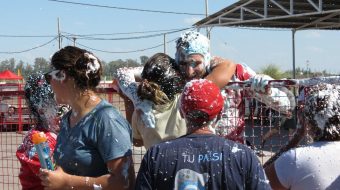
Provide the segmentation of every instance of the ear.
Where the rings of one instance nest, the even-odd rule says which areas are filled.
[[[61,70],[58,76],[58,80],[62,83],[68,82],[66,81],[70,78],[69,77],[66,73],[65,71]]]

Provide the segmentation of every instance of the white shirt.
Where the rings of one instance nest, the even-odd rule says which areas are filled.
[[[292,190],[303,189],[309,189],[307,190],[318,189],[322,190],[329,189],[333,190],[336,189],[340,189],[340,141],[331,142],[329,141],[322,141],[320,142],[316,142],[305,147],[300,147],[289,151],[285,153],[274,163],[277,175],[279,180],[283,186]]]
[[[146,126],[146,125],[142,118],[138,113],[139,108],[135,110],[133,114],[132,119],[133,138],[138,139],[142,139],[145,148],[147,149],[152,146],[161,142],[168,140],[174,139],[186,134],[187,131],[185,119],[181,117],[178,106],[179,106],[178,102],[179,100],[180,94],[177,94],[172,102],[164,105],[154,105],[152,112],[155,119],[155,126],[153,127]]]

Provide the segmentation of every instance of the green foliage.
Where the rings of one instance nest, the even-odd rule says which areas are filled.
[[[149,58],[148,56],[140,56],[140,59],[141,65],[145,65],[145,64]]]
[[[35,59],[34,63],[26,63],[22,61],[17,61],[13,58],[6,60],[0,61],[0,71],[6,70],[10,70],[16,74],[19,69],[24,79],[26,78],[33,73],[40,71],[42,72],[46,72],[48,71],[50,66],[50,62],[44,58],[40,57]],[[103,78],[106,78],[106,80],[111,80],[115,74],[117,69],[121,67],[135,67],[140,66],[142,65],[135,60],[131,59],[124,60],[120,59],[107,63],[102,61],[103,69]],[[141,61],[145,61],[149,58],[146,56],[141,56]]]
[[[264,74],[268,75],[275,79],[280,79],[284,78],[283,75],[283,73],[281,72],[279,67],[273,64],[271,64],[261,69],[261,73]]]
[[[15,60],[14,58],[10,58],[12,59],[1,61],[0,64],[0,69],[1,71],[5,70],[9,70],[14,71],[15,64]]]
[[[125,67],[136,67],[141,66],[138,62],[132,59],[128,59],[124,61],[120,59],[117,59],[119,60],[108,62],[110,63],[103,63],[103,68],[104,72],[103,74],[106,78],[106,80],[112,80],[114,77],[118,68]]]
[[[0,71],[6,70],[6,69],[10,70],[15,73],[19,70],[21,70],[22,77],[27,78],[31,74],[38,71],[45,72],[49,69],[50,62],[44,58],[40,57],[35,59],[34,63],[26,63],[20,60],[18,61],[13,58],[1,61],[0,62]],[[129,59],[124,60],[120,59],[106,63],[107,62],[102,62],[103,66],[103,78],[106,78],[106,80],[112,80],[114,77],[118,68],[125,67],[136,67],[144,65],[149,58],[150,57],[144,56],[140,56],[140,64],[137,60]],[[260,73],[266,74],[270,76],[275,79],[289,78],[293,78],[292,70],[282,71],[280,69],[277,65],[270,64],[261,69]],[[330,76],[331,74],[326,72],[326,70],[315,72],[311,72],[311,70],[305,70],[297,66],[295,74],[296,78],[305,78],[321,76]]]
[[[50,66],[50,65],[49,61],[45,60],[46,59],[39,57],[41,58],[35,58],[35,63],[34,61],[33,69],[34,71],[38,71],[47,72]]]

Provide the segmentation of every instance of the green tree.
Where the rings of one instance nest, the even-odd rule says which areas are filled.
[[[140,61],[141,65],[145,65],[145,64],[149,58],[150,57],[146,56],[142,55],[144,56],[140,56]]]
[[[26,63],[26,67],[22,70],[22,74],[24,78],[26,78],[34,72],[33,68],[30,64]]]
[[[104,72],[103,71],[103,76],[106,77],[107,80],[112,80],[115,76],[117,69],[123,67],[136,67],[141,65],[136,61],[137,60],[129,59],[125,60],[125,61],[121,59],[117,59],[119,60],[112,61],[108,63],[103,64]]]
[[[279,79],[283,78],[283,74],[280,70],[279,67],[273,64],[271,64],[261,69],[261,73],[268,75],[275,79]]]
[[[41,57],[37,58],[35,58],[35,59],[33,67],[34,72],[38,72],[39,71],[44,72],[48,71],[49,67],[49,62],[45,59]]]
[[[1,71],[6,70],[10,70],[14,72],[15,68],[15,59],[13,58],[11,58],[8,60],[1,61],[0,69]]]
[[[141,65],[135,60],[131,59],[130,59],[128,59],[125,61],[128,67],[136,67]]]

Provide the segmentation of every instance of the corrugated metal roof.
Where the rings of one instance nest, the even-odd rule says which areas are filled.
[[[302,29],[315,29],[340,30],[340,0],[241,0],[205,18],[193,25],[199,28],[203,27],[222,26],[256,27],[275,28],[281,28],[301,30]]]

